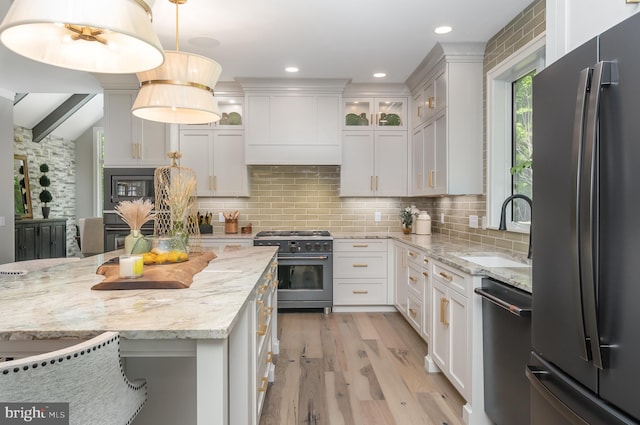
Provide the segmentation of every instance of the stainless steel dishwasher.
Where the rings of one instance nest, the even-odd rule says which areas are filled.
[[[532,299],[531,294],[490,278],[483,278],[481,287],[474,290],[482,299],[483,339],[484,387],[485,412],[496,425],[528,425],[530,421],[530,386],[525,374],[525,369],[531,353],[531,329]]]

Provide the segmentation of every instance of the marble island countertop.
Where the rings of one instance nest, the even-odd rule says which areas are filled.
[[[471,241],[452,238],[438,234],[426,236],[412,234],[407,236],[401,233],[333,233],[334,238],[389,238],[403,242],[422,250],[426,252],[429,257],[469,274],[487,276],[528,292],[532,293],[532,286],[531,267],[487,267],[465,260],[460,257],[471,256],[493,256],[515,261],[521,263],[531,264],[531,260],[526,259],[526,255],[519,257],[513,255],[508,251]]]
[[[39,271],[34,271],[22,276],[8,276],[0,278],[0,309],[3,313],[0,322],[0,340],[18,340],[72,338],[89,338],[107,330],[118,331],[123,338],[132,339],[223,339],[228,337],[238,315],[247,302],[252,291],[276,253],[274,247],[252,247],[216,253],[218,257],[210,262],[203,271],[195,275],[190,288],[183,289],[131,290],[97,291],[89,288],[102,281],[103,277],[95,273],[98,266],[120,252],[116,251],[86,258]]]

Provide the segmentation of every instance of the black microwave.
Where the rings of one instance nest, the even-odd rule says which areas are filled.
[[[113,211],[120,201],[130,201],[141,198],[149,200],[153,202],[155,198],[154,176],[155,168],[104,168],[104,211]]]

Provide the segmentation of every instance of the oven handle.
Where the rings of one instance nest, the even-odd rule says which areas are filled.
[[[326,260],[330,257],[326,256],[300,256],[296,257],[296,256],[287,257],[279,256],[278,259],[282,261],[285,260]]]

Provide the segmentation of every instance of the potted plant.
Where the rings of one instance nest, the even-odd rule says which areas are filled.
[[[45,219],[49,217],[50,212],[50,208],[47,204],[53,200],[53,197],[51,193],[47,188],[52,184],[46,173],[49,172],[48,164],[44,163],[40,165],[39,169],[43,174],[39,179],[39,184],[44,189],[40,192],[39,197],[40,201],[43,202],[42,211],[43,216]]]
[[[410,234],[412,229],[412,224],[415,217],[417,217],[418,213],[414,211],[411,207],[406,207],[400,211],[400,215],[402,226],[402,230],[404,234]]]

